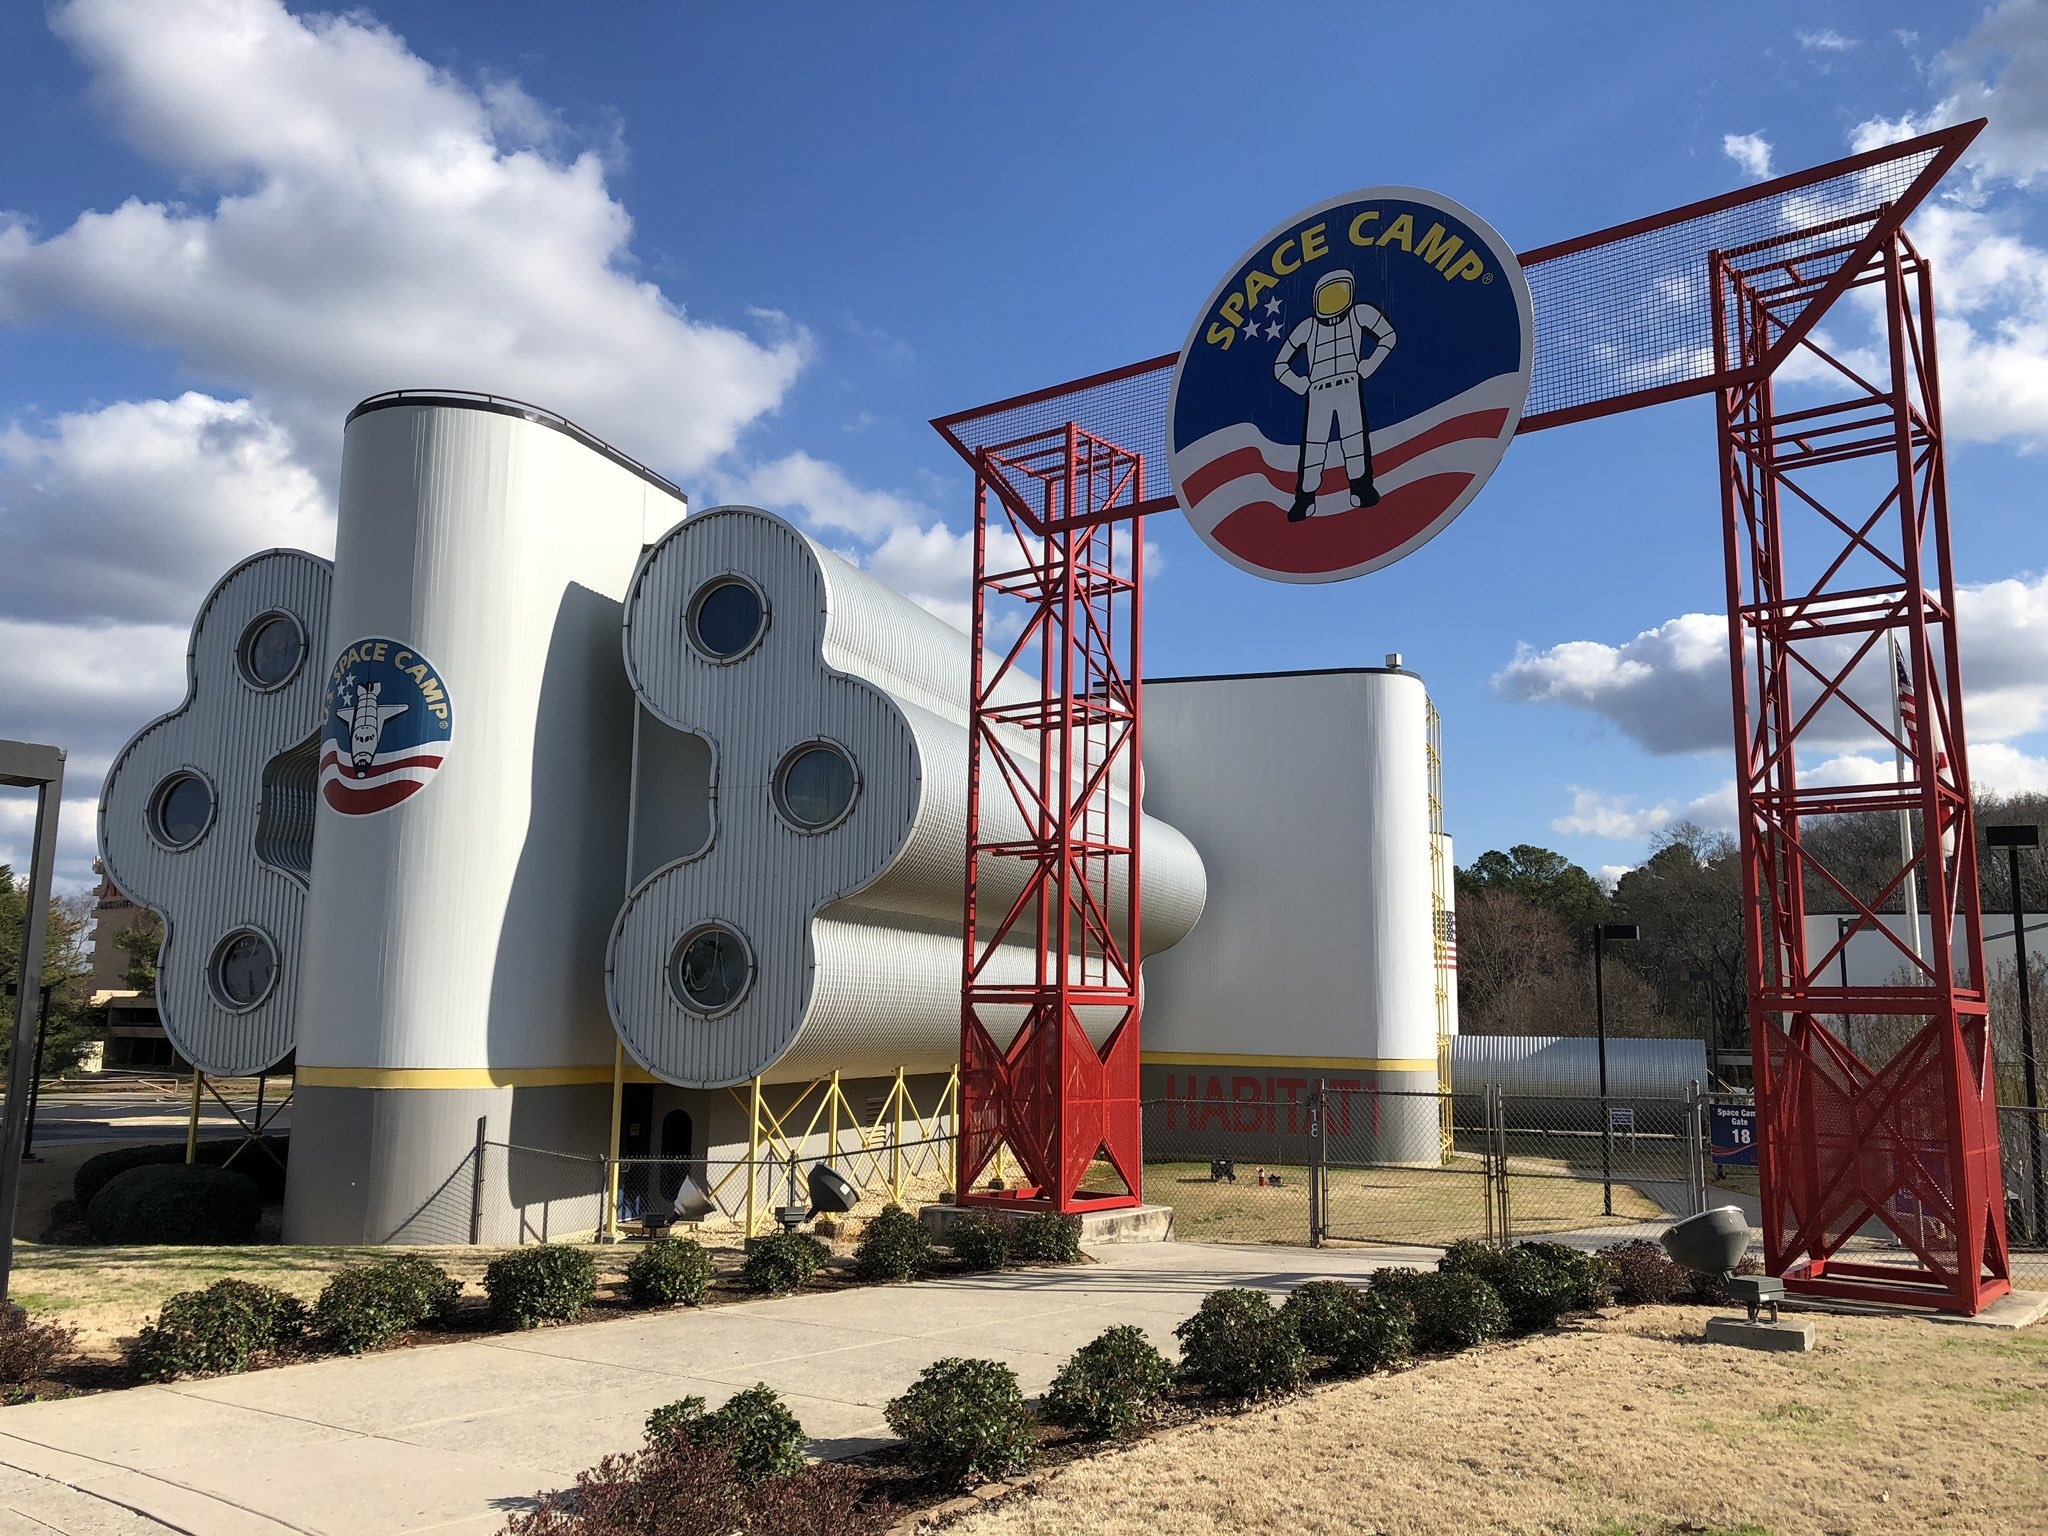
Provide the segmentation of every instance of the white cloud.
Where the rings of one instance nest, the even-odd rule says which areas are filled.
[[[95,883],[92,865],[96,855],[96,799],[91,797],[62,799],[59,806],[53,886],[59,893],[84,889]],[[33,853],[37,797],[33,790],[0,788],[0,864],[10,865],[17,875],[26,876]],[[66,790],[78,784],[71,764],[67,764]]]
[[[1810,52],[1833,53],[1845,52],[1858,46],[1858,40],[1844,36],[1830,27],[1811,31],[1799,31],[1796,35],[1801,47]]]
[[[1988,124],[1971,151],[1968,164],[1979,177],[2025,185],[2048,168],[2048,6],[2037,0],[2005,0],[1987,11],[1971,31],[1937,57],[1931,71],[1945,93],[1925,114],[1906,113],[1895,119],[1875,117],[1858,126],[1853,137],[1860,147],[1870,147],[1971,118],[1988,117]]]
[[[1772,176],[1772,146],[1760,133],[1740,134],[1729,133],[1722,137],[1722,150],[1750,179],[1761,180]]]
[[[0,612],[13,616],[188,623],[201,596],[235,561],[264,546],[299,547],[329,555],[333,542],[333,516],[315,476],[295,459],[290,436],[249,403],[188,393],[175,399],[116,403],[95,411],[62,415],[37,432],[17,425],[0,432],[0,535],[10,554],[0,566]]]
[[[21,324],[74,315],[173,351],[193,374],[243,393],[294,434],[311,463],[331,463],[347,406],[378,389],[441,384],[525,397],[562,411],[633,454],[672,472],[695,473],[733,445],[741,428],[778,404],[806,357],[806,338],[772,322],[763,340],[692,316],[632,270],[630,215],[608,191],[601,152],[558,153],[554,119],[511,83],[472,86],[426,64],[393,33],[362,15],[293,17],[275,0],[72,0],[52,20],[92,71],[94,96],[134,144],[202,194],[198,206],[131,199],[43,238],[19,218],[0,219],[0,320]]]
[[[1565,704],[1589,710],[1654,754],[1727,750],[1731,725],[1725,617],[1690,613],[1646,631],[1618,646],[1590,640],[1570,641],[1539,650],[1524,645],[1493,681],[1501,696],[1525,702]],[[2009,740],[2048,727],[2048,573],[1957,589],[1957,629],[1961,638],[1967,726],[1971,744]],[[1805,738],[1815,745],[1854,749],[1876,739],[1866,726],[1846,709],[1830,705]],[[1851,679],[1850,694],[1883,721],[1891,708],[1882,645]],[[1795,672],[1795,700],[1811,701],[1815,692],[1810,676]],[[1825,653],[1811,644],[1802,649],[1810,657]],[[1841,641],[1838,654],[1847,657],[1849,641]]]
[[[793,509],[818,530],[849,534],[864,542],[885,538],[897,531],[938,521],[935,511],[900,493],[864,489],[854,484],[840,468],[800,450],[719,481],[721,500],[751,503],[787,514]]]
[[[1562,835],[1578,835],[1620,840],[1637,840],[1668,823],[1674,815],[1669,804],[1639,809],[1631,808],[1629,798],[1574,787],[1572,812],[1551,820],[1551,830]]]

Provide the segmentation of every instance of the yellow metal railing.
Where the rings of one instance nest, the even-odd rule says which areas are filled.
[[[1454,1143],[1451,1061],[1451,1024],[1454,942],[1451,880],[1455,877],[1445,853],[1442,777],[1441,718],[1432,700],[1426,703],[1426,747],[1432,893],[1432,926],[1434,950],[1438,1070],[1440,1156],[1446,1164],[1452,1159]]]

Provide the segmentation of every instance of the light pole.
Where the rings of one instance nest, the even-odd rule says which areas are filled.
[[[1692,989],[1696,1009],[1700,1016],[1709,1058],[1708,1069],[1708,1082],[1711,1088],[1719,1075],[1721,1048],[1718,1025],[1711,1006],[1711,973],[1701,969],[1692,969],[1686,978]]]
[[[2028,1223],[2031,1238],[2039,1243],[2048,1229],[2048,1171],[2042,1167],[2042,1133],[2035,1047],[2032,1028],[2028,957],[2025,938],[2019,855],[2022,848],[2039,846],[2039,828],[2032,824],[2006,824],[1986,827],[1986,840],[1989,847],[2003,847],[2007,852],[2009,893],[2018,993],[2024,1086],[2028,1110],[2029,1176]]]
[[[1613,1216],[1612,1176],[1613,1121],[1608,1102],[1607,1033],[1604,1006],[1604,943],[1608,941],[1634,941],[1640,938],[1640,926],[1633,924],[1597,924],[1593,930],[1595,965],[1596,999],[1596,1023],[1598,1042],[1599,1091],[1603,1121],[1602,1132],[1603,1169],[1603,1211],[1606,1216]]]
[[[1855,922],[1847,917],[1838,916],[1836,920],[1838,940],[1837,953],[1840,984],[1846,996],[1849,985],[1847,958],[1847,944]],[[1853,1033],[1853,1015],[1845,1011],[1842,1015],[1844,1044],[1852,1056],[1856,1054]]]

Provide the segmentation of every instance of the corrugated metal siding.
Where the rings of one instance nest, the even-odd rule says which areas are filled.
[[[758,1075],[799,1076],[822,1067],[858,1072],[951,1062],[958,1032],[969,669],[966,637],[768,513],[753,508],[717,508],[693,516],[647,553],[628,599],[625,642],[628,672],[644,706],[667,725],[706,738],[713,750],[713,836],[704,852],[655,872],[630,893],[613,932],[606,990],[614,1021],[633,1056],[657,1076],[687,1086],[718,1086]],[[754,955],[755,980],[739,1006],[709,1021],[679,1006],[668,991],[665,968],[677,939],[691,928],[714,919],[742,933]],[[771,777],[789,749],[816,738],[837,742],[857,765],[858,796],[844,821],[817,835],[791,829],[773,809]],[[687,642],[684,619],[696,590],[723,573],[745,576],[767,599],[768,631],[753,650],[730,664],[708,661]],[[1201,861],[1175,829],[1147,821],[1147,945],[1173,944],[1201,912]],[[1021,872],[1000,868],[983,885],[986,900],[1007,902],[1021,886]],[[1023,829],[1012,808],[992,793],[983,803]]]
[[[1453,1085],[1458,1098],[1482,1094],[1496,1085],[1506,1095],[1533,1097],[1593,1097],[1599,1094],[1598,1042],[1594,1038],[1460,1035],[1452,1043]],[[1607,1046],[1609,1098],[1684,1098],[1693,1082],[1703,1086],[1708,1082],[1704,1042],[1696,1039],[1610,1038]]]
[[[299,844],[311,844],[291,756],[320,727],[332,578],[330,562],[302,551],[276,550],[253,556],[225,575],[199,610],[188,651],[189,696],[179,708],[146,726],[116,758],[101,792],[99,846],[108,872],[125,894],[160,914],[166,927],[158,963],[157,1000],[165,1030],[182,1055],[209,1074],[244,1074],[271,1066],[294,1049],[306,886]],[[246,925],[269,937],[278,960],[278,976],[264,1002],[239,1014],[220,1006],[206,976],[219,939]],[[263,692],[243,679],[236,654],[249,623],[274,609],[294,615],[306,636],[307,653],[297,674],[281,688]],[[197,844],[177,853],[164,848],[149,832],[146,818],[156,786],[182,768],[206,778],[217,802],[214,822]],[[272,784],[266,813],[266,775]]]

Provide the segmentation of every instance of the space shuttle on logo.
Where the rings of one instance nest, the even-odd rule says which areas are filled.
[[[373,765],[385,725],[389,720],[405,712],[408,705],[383,705],[379,703],[381,684],[361,683],[351,679],[353,700],[344,699],[335,714],[349,727],[349,762],[356,778],[366,777]]]

